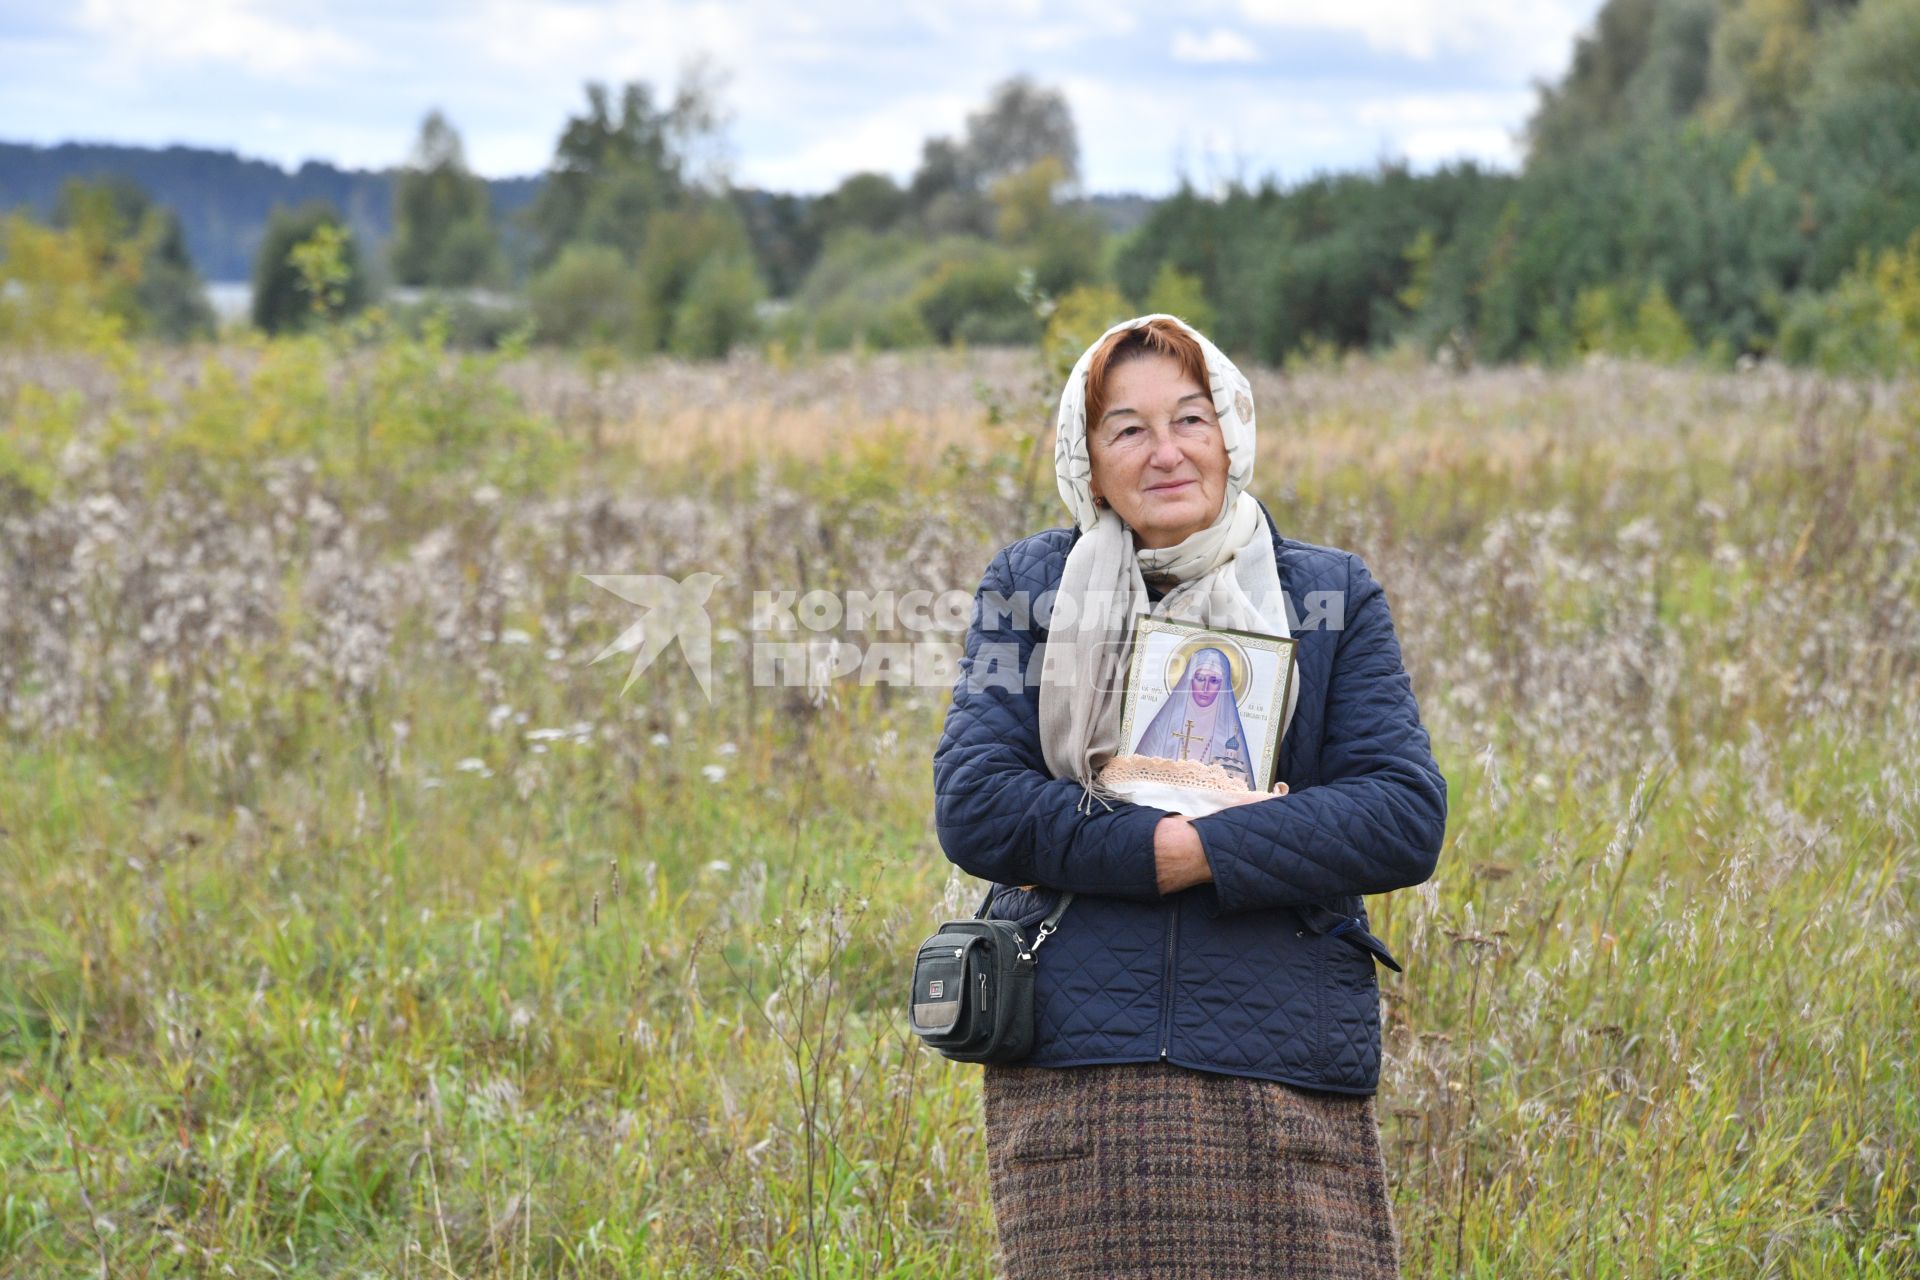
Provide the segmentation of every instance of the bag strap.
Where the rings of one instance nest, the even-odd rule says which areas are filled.
[[[1043,940],[1056,930],[1057,922],[1075,896],[1072,891],[1064,891],[1056,906],[1040,924],[1033,942],[1022,955],[1022,959],[1030,958],[1033,950],[1037,949]],[[978,919],[984,918],[995,890],[1001,886],[991,883],[973,918]]]
[[[1056,928],[1057,922],[1075,895],[1072,891],[1064,891],[1056,906],[1042,922],[1033,941],[1021,958],[1030,959],[1033,951],[1037,950],[1040,945]]]

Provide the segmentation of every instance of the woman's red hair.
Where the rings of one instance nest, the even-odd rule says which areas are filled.
[[[1138,326],[1122,330],[1108,336],[1095,351],[1088,365],[1085,402],[1087,431],[1092,432],[1108,408],[1106,380],[1112,369],[1128,361],[1150,354],[1162,354],[1172,357],[1182,370],[1203,392],[1210,387],[1204,352],[1190,331],[1168,319],[1156,318]]]

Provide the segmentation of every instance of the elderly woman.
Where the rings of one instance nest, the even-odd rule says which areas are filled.
[[[1249,382],[1211,342],[1178,319],[1157,313],[1116,324],[1078,359],[1061,397],[1056,450],[1058,485],[1076,526],[1034,533],[997,552],[984,575],[935,766],[937,834],[949,859],[992,885],[986,915],[1030,926],[1075,894],[1037,959],[1035,1048],[1019,1063],[984,1066],[983,1104],[991,1195],[1007,1277],[1391,1277],[1399,1253],[1373,1101],[1380,1068],[1377,962],[1399,967],[1368,930],[1361,896],[1417,884],[1432,875],[1443,840],[1448,797],[1402,661],[1385,594],[1356,554],[1285,537],[1250,492],[1256,440]],[[1120,692],[1134,615],[1144,614],[1296,637],[1297,680],[1282,719],[1277,791],[1194,818],[1122,800],[1096,777],[1119,746]]]

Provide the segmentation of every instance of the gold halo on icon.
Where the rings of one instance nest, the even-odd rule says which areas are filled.
[[[1165,674],[1166,688],[1170,691],[1176,687],[1191,655],[1203,649],[1212,648],[1220,650],[1228,659],[1236,705],[1244,705],[1250,688],[1251,668],[1248,656],[1240,644],[1231,637],[1218,633],[1201,633],[1190,638],[1175,648],[1168,656]]]

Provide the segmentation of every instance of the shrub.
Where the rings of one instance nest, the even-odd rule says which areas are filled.
[[[1014,344],[1032,342],[1038,336],[1039,324],[1030,304],[1022,297],[1019,265],[1011,256],[994,250],[945,261],[914,292],[913,305],[930,333],[943,344],[955,341]]]
[[[528,301],[539,340],[559,344],[594,343],[651,350],[654,319],[646,304],[637,277],[616,248],[595,244],[568,245],[554,264],[533,279],[528,288]]]
[[[914,291],[936,265],[946,241],[930,244],[907,232],[878,233],[852,228],[835,234],[827,243],[800,290],[789,318],[782,324],[782,333],[793,346],[829,350],[858,346],[886,349],[928,344],[933,337],[914,304]]]
[[[267,333],[295,332],[311,327],[321,316],[339,317],[358,311],[366,304],[368,291],[357,243],[336,210],[324,202],[311,202],[291,211],[277,207],[269,218],[254,264],[252,314],[254,325]],[[315,288],[325,289],[325,297],[316,297]],[[304,272],[296,254],[307,263]]]
[[[1901,249],[1885,249],[1875,256],[1862,251],[1854,268],[1827,294],[1802,294],[1790,307],[1782,326],[1779,349],[1784,358],[1837,373],[1890,373],[1920,364],[1920,231]]]
[[[1579,351],[1638,357],[1660,361],[1677,361],[1695,353],[1695,345],[1685,322],[1658,281],[1649,284],[1637,303],[1629,304],[1624,296],[1611,286],[1595,286],[1582,290],[1575,300],[1573,329]]]
[[[738,253],[707,258],[694,273],[673,315],[669,346],[673,353],[686,358],[723,357],[735,346],[752,339],[758,332],[757,307],[764,294],[751,259]]]
[[[119,260],[101,260],[78,233],[45,227],[20,213],[0,216],[0,342],[57,346],[91,346],[114,339],[126,329],[121,301],[130,299],[137,280],[137,264]]]
[[[1206,298],[1201,280],[1197,276],[1180,270],[1170,261],[1163,261],[1152,282],[1144,303],[1144,313],[1162,312],[1176,316],[1203,333],[1211,334],[1217,323],[1217,313]]]
[[[1044,355],[1054,382],[1063,382],[1081,353],[1114,324],[1129,317],[1133,311],[1125,298],[1112,286],[1082,286],[1061,297],[1048,318],[1042,342]]]

